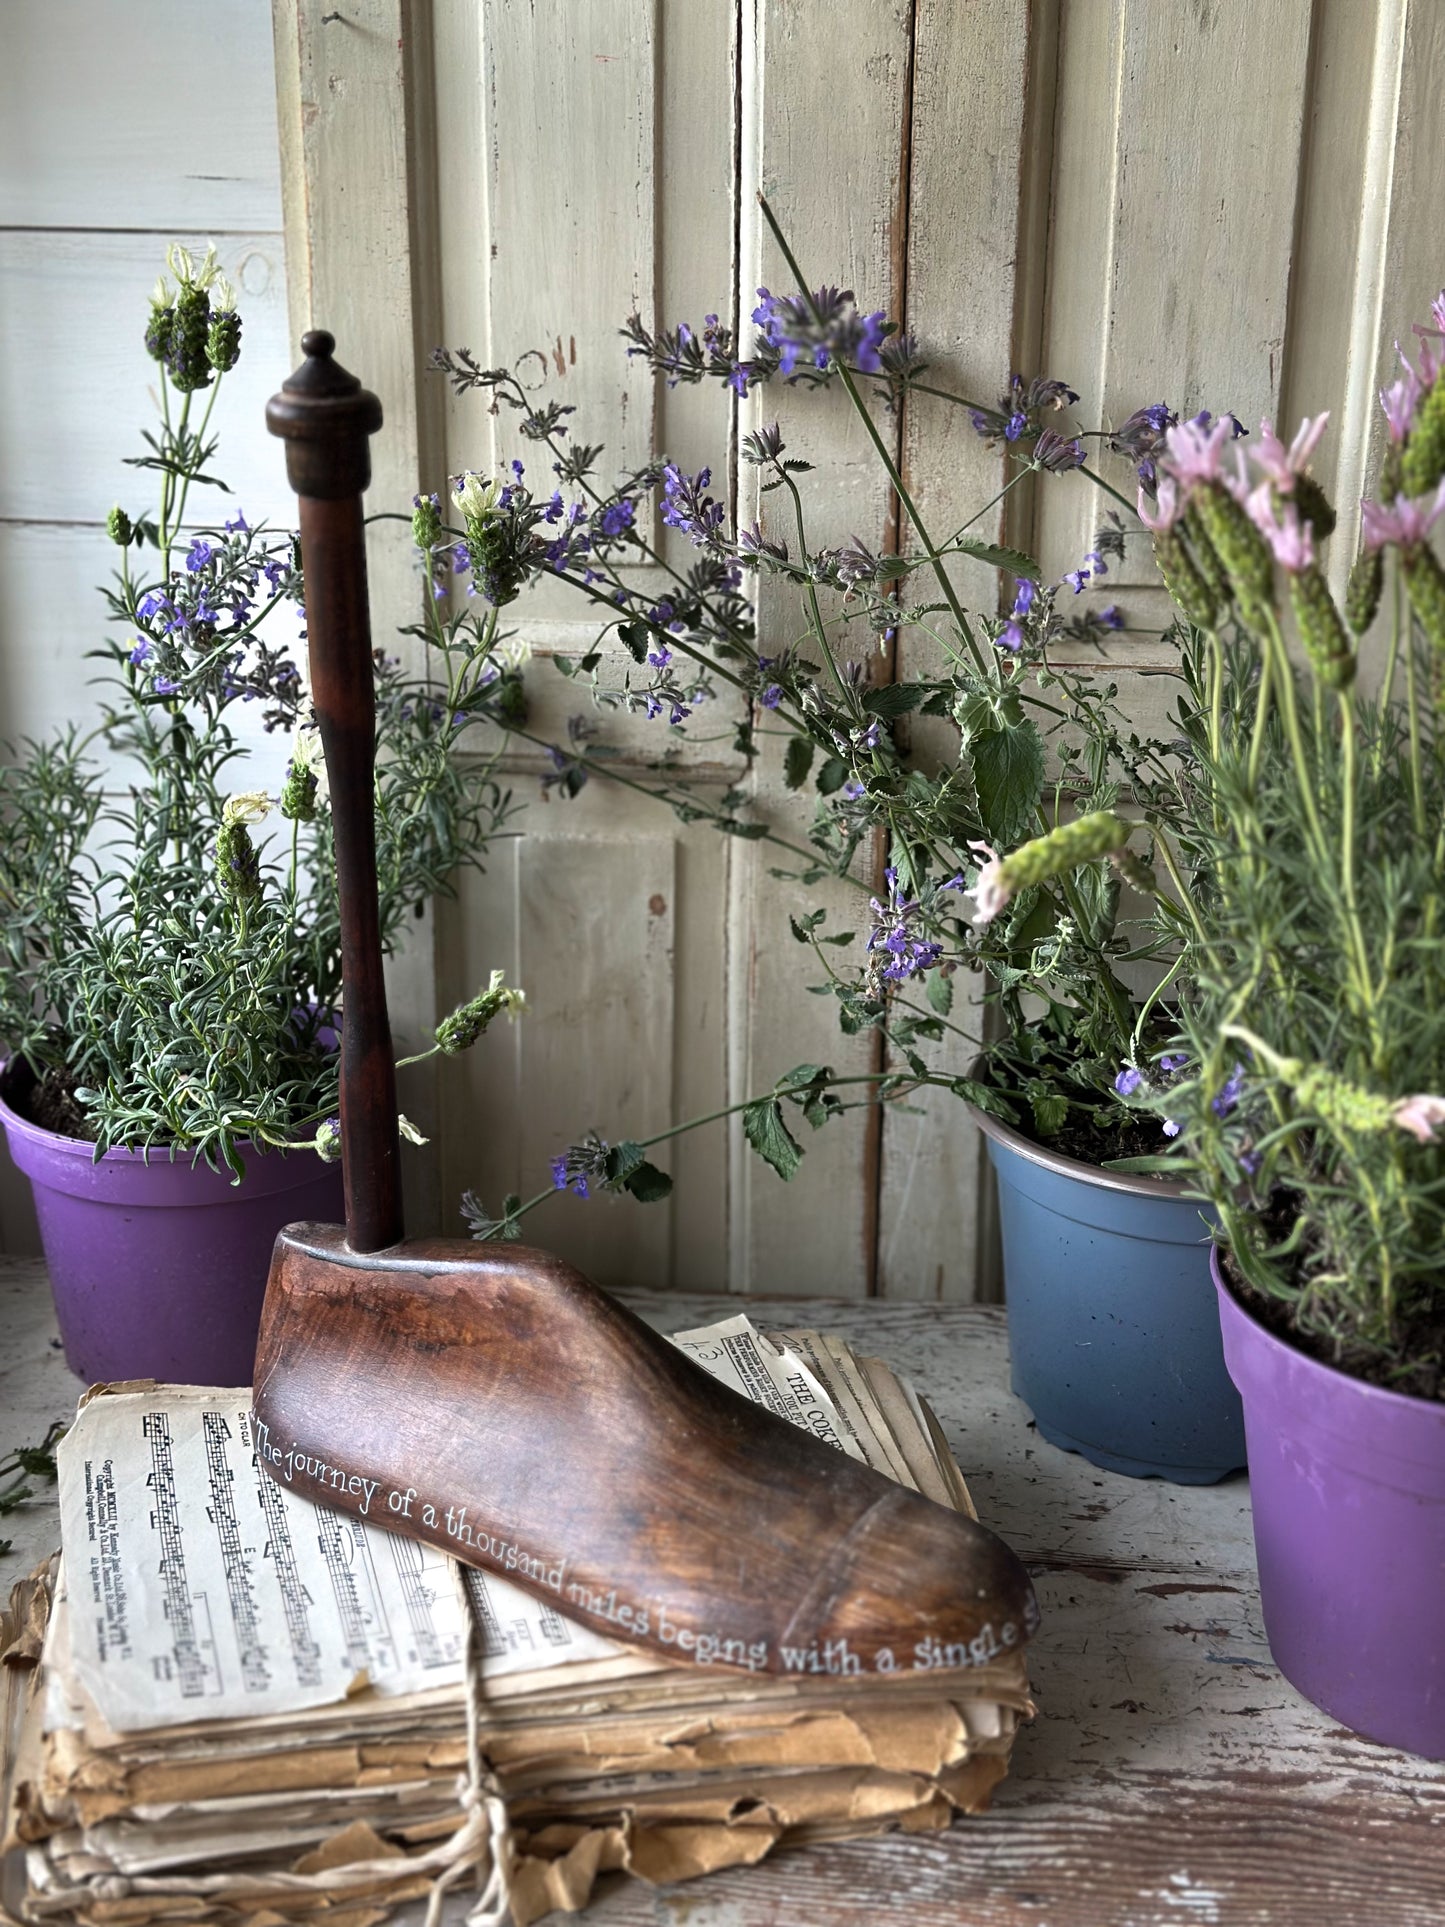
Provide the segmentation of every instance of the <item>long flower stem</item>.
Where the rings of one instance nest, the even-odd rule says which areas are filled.
[[[703,1127],[739,1114],[756,1104],[786,1098],[795,1087],[778,1083],[770,1090],[691,1119],[636,1142],[641,1150],[646,1150]],[[886,1083],[897,1086],[900,1094],[928,1086],[952,1088],[956,1080],[953,1075],[944,1073],[902,1074],[896,1071],[885,1070],[831,1078],[821,1081],[819,1088],[828,1091],[854,1086]],[[513,1225],[549,1199],[565,1194],[564,1189],[554,1184],[528,1198],[508,1215],[506,1222]]]
[[[839,362],[839,378],[882,463],[898,499],[926,551],[934,576],[980,674],[986,673],[986,659],[975,638],[947,572],[892,455],[882,437],[848,367]],[[799,265],[788,244],[766,198],[760,195],[758,203],[788,266],[820,327],[823,319]]]

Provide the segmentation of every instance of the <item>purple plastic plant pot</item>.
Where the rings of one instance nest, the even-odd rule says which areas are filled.
[[[0,1114],[14,1162],[30,1179],[67,1363],[90,1383],[149,1377],[172,1382],[227,1386],[249,1385],[272,1248],[282,1226],[302,1220],[342,1221],[343,1203],[340,1166],[326,1164],[313,1152],[257,1155],[251,1146],[243,1152],[247,1172],[241,1185],[185,1157],[115,1148],[93,1162],[93,1146],[37,1127],[0,1098]]]
[[[1256,1551],[1266,1632],[1275,1661],[1295,1688],[1339,1722],[1370,1738],[1431,1759],[1445,1759],[1445,1404],[1377,1388],[1307,1357],[1250,1317],[1224,1280],[1216,1258],[1213,1265],[1227,1365],[1244,1401]]]

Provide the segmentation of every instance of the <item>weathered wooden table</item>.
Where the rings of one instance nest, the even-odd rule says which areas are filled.
[[[981,1517],[1008,1537],[1033,1570],[1045,1618],[1029,1659],[1039,1718],[1022,1736],[991,1813],[960,1822],[947,1834],[818,1847],[670,1891],[615,1883],[586,1915],[601,1927],[874,1927],[887,1918],[922,1927],[1409,1927],[1445,1924],[1445,1769],[1356,1738],[1301,1700],[1272,1666],[1260,1621],[1245,1479],[1197,1490],[1107,1475],[1041,1441],[1007,1386],[1007,1319],[999,1309],[881,1303],[668,1297],[630,1300],[659,1329],[676,1329],[745,1309],[760,1323],[804,1323],[838,1330],[912,1377],[936,1409],[967,1475]],[[58,1350],[41,1267],[0,1260],[0,1453],[37,1436],[72,1404],[76,1387]],[[0,1567],[3,1584],[54,1544],[54,1506],[44,1502],[6,1521],[17,1549]]]

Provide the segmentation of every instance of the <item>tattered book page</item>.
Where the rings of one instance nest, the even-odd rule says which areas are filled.
[[[262,1472],[254,1453],[248,1391],[162,1387],[89,1400],[58,1451],[61,1523],[69,1593],[71,1662],[77,1679],[115,1732],[294,1711],[342,1700],[360,1682],[390,1695],[461,1684],[468,1615],[454,1564],[441,1552],[299,1497]],[[554,1659],[592,1658],[615,1649],[570,1622],[559,1633],[549,1609],[501,1579],[487,1578],[489,1602],[499,1632],[488,1670],[523,1670]],[[354,1474],[354,1496],[366,1505],[366,1480]]]

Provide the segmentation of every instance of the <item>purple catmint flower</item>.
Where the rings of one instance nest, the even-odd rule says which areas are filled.
[[[1111,604],[1096,612],[1096,619],[1105,630],[1117,631],[1123,628],[1125,623],[1124,615],[1116,604]]]
[[[147,623],[160,613],[173,613],[172,606],[167,597],[158,591],[151,591],[139,604],[137,610],[138,619]]]
[[[632,499],[624,497],[606,505],[595,517],[595,525],[603,536],[614,539],[621,536],[633,527],[635,522],[636,504]]]
[[[234,517],[227,520],[224,525],[225,529],[228,533],[250,534],[250,529],[243,512],[238,509]]]
[[[770,425],[751,432],[742,439],[739,452],[745,460],[752,464],[761,466],[780,459],[785,447],[779,425],[776,421]]]
[[[1182,1127],[1179,1122],[1173,1119],[1167,1118],[1163,1120],[1161,1128],[1164,1136],[1171,1139],[1179,1135]]]
[[[1114,1089],[1122,1097],[1127,1097],[1136,1093],[1144,1081],[1142,1073],[1136,1068],[1127,1064],[1118,1073],[1114,1081]]]
[[[775,710],[778,706],[784,693],[780,684],[770,683],[763,690],[760,695],[759,700],[762,706],[770,710]]]
[[[153,645],[152,639],[145,636],[137,636],[134,646],[129,655],[129,660],[132,666],[139,667],[146,662],[151,652]]]
[[[1159,1060],[1159,1069],[1168,1074],[1173,1074],[1185,1068],[1190,1061],[1187,1053],[1163,1054]]]
[[[705,467],[694,476],[688,476],[675,464],[667,464],[663,472],[663,496],[662,517],[666,524],[687,534],[696,546],[708,546],[714,541],[724,517],[723,506],[705,493],[711,481],[710,469]]]
[[[657,647],[648,653],[646,660],[649,665],[658,670],[666,669],[673,660],[673,653],[664,643],[659,643]]]
[[[159,673],[153,676],[151,687],[154,693],[163,696],[169,696],[177,693],[181,686],[179,681]]]
[[[1034,461],[1040,467],[1050,472],[1062,473],[1082,466],[1086,458],[1081,440],[1065,438],[1052,429],[1045,429],[1040,433],[1034,447]]]
[[[994,639],[996,645],[1016,654],[1024,646],[1025,634],[1017,619],[1010,618]]]
[[[198,536],[194,541],[185,558],[185,567],[189,573],[198,573],[210,563],[215,552],[213,545]]]

